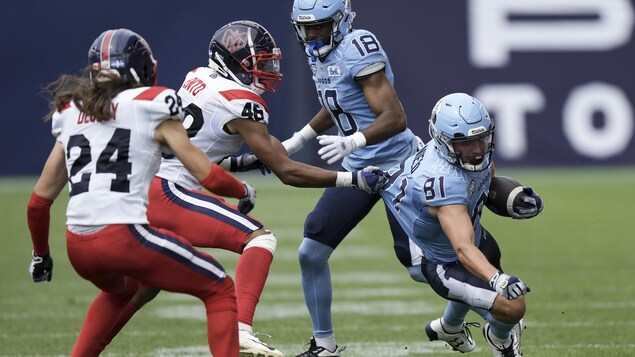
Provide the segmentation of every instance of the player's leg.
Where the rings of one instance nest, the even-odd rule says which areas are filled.
[[[423,250],[415,244],[413,240],[409,238],[389,208],[385,206],[386,213],[393,239],[393,243],[396,256],[400,262],[407,270],[412,279],[418,282],[425,283],[427,282],[421,270],[421,259],[423,255]],[[384,202],[385,205],[388,204]]]
[[[186,189],[164,179],[154,178],[149,193],[150,203],[148,209],[148,217],[152,225],[165,228],[187,238],[195,246],[225,249],[241,254],[236,269],[236,293],[241,346],[241,353],[275,357],[283,355],[274,348],[260,341],[252,327],[256,307],[265,285],[276,248],[277,240],[274,234],[263,229],[263,225],[251,216],[240,213],[236,207],[227,203],[221,198],[207,192]]]
[[[208,336],[208,344],[213,355],[224,356],[238,356],[238,336],[235,295],[233,282],[218,262],[206,253],[194,249],[188,240],[168,231],[144,225],[119,226],[119,231],[110,234],[109,240],[114,236],[124,236],[117,242],[116,249],[102,249],[99,255],[105,268],[116,273],[128,275],[145,285],[159,289],[196,296],[204,302],[207,314]]]
[[[302,275],[301,277],[305,302],[312,320],[314,339],[311,348],[325,348],[331,352],[337,349],[335,341],[331,317],[332,292],[330,271],[328,260],[332,252],[352,229],[368,214],[376,202],[380,199],[379,195],[370,195],[361,191],[348,188],[327,188],[311,213],[307,217],[304,227],[304,238],[299,248],[299,258]]]
[[[103,270],[95,256],[99,256],[98,247],[95,243],[99,233],[84,235],[75,234],[67,230],[67,248],[69,259],[74,268],[79,275],[88,280],[102,290],[89,307],[79,335],[70,356],[98,356],[100,351],[96,347],[99,341],[103,340],[103,336],[116,322],[116,318],[125,307],[128,301],[134,294],[138,287],[138,283],[132,279]]]

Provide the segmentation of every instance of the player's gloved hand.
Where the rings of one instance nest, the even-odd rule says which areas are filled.
[[[286,140],[281,143],[285,148],[289,156],[297,152],[303,148],[307,144],[309,140],[308,140],[299,132],[294,132],[293,136]]]
[[[52,277],[53,261],[50,255],[50,253],[44,256],[40,257],[33,250],[32,255],[32,260],[29,269],[30,274],[34,282],[51,281]]]
[[[220,164],[224,168],[232,172],[242,172],[254,170],[259,169],[263,176],[272,171],[265,165],[252,153],[246,153],[241,155],[233,155],[224,159]]]
[[[237,206],[239,211],[244,214],[248,213],[255,207],[256,201],[256,191],[254,187],[249,184],[245,181],[243,181],[246,191],[246,196],[240,199]]]
[[[527,186],[528,187],[523,187],[523,191],[530,196],[522,196],[521,198],[525,205],[522,207],[514,205],[513,208],[513,214],[510,216],[514,219],[527,219],[532,218],[540,214],[544,207],[543,201],[539,194],[535,192],[532,188]]]
[[[323,147],[318,152],[322,159],[327,161],[329,165],[349,155],[358,149],[365,146],[366,142],[364,135],[360,132],[357,132],[352,135],[344,137],[332,135],[321,135],[316,138]]]
[[[366,167],[366,168],[352,172],[352,187],[356,188],[371,194],[380,192],[388,181],[388,173],[383,171],[377,167],[371,166]]]
[[[505,274],[501,272],[497,272],[490,278],[489,283],[492,288],[500,295],[510,300],[515,299],[530,292],[530,288],[516,276],[512,276]]]

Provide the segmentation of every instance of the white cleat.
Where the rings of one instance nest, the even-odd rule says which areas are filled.
[[[445,341],[454,350],[463,353],[470,352],[474,350],[476,346],[468,326],[480,327],[480,324],[476,323],[463,323],[462,330],[457,333],[449,333],[444,330],[441,322],[441,318],[428,322],[425,327],[425,331],[430,341],[438,341],[436,340]]]
[[[284,354],[275,348],[261,341],[258,337],[260,335],[265,335],[271,337],[265,334],[256,333],[249,331],[243,330],[239,330],[240,357],[284,357]]]
[[[502,340],[494,336],[493,335],[490,330],[491,327],[489,323],[485,323],[483,330],[483,334],[491,349],[494,357],[521,357],[522,355],[520,348],[520,342],[519,338],[522,333],[522,329],[524,328],[524,323],[520,322],[514,326],[514,329],[510,333],[510,337],[506,340]]]

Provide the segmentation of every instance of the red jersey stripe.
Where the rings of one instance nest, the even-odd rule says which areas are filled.
[[[132,99],[137,100],[144,100],[153,101],[156,96],[168,88],[164,87],[158,86],[155,86],[147,89],[139,94],[134,98]]]
[[[262,97],[250,91],[244,90],[228,90],[219,92],[223,97],[229,101],[237,99],[245,99],[254,101],[262,105],[268,113],[268,108]]]

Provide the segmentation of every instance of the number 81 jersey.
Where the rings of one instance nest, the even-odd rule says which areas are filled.
[[[52,133],[62,145],[65,153],[70,198],[67,210],[67,225],[148,224],[146,213],[149,185],[160,164],[161,145],[154,139],[154,131],[164,120],[171,119],[182,120],[183,114],[180,99],[173,90],[163,87],[142,87],[123,91],[113,98],[111,106],[112,119],[100,122],[82,112],[71,102],[62,110],[54,114],[52,121]]]

